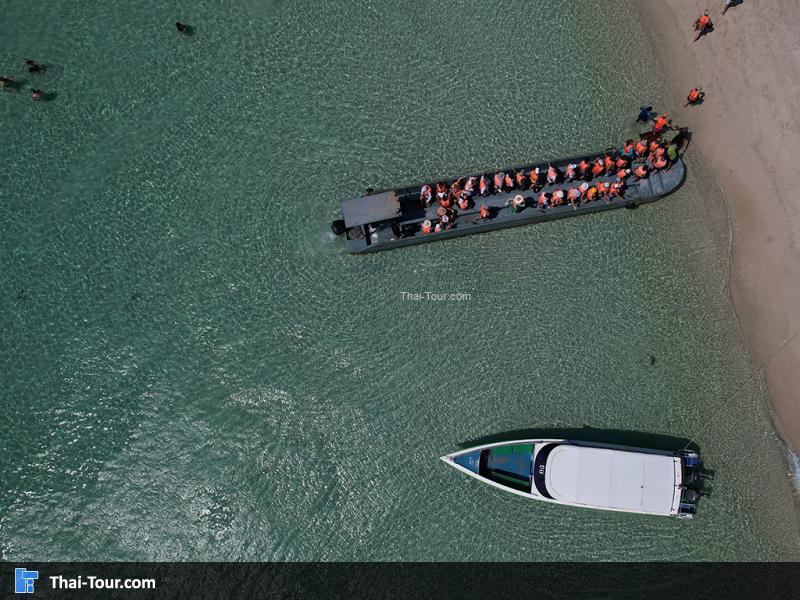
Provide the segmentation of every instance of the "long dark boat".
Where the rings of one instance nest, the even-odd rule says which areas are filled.
[[[513,189],[484,196],[474,195],[467,210],[458,210],[450,228],[424,233],[421,225],[428,220],[434,225],[441,220],[437,213],[438,203],[427,207],[421,196],[421,185],[417,185],[371,192],[342,202],[342,219],[332,222],[333,234],[345,236],[348,253],[360,254],[396,248],[521,225],[592,213],[615,208],[634,208],[641,204],[657,200],[675,191],[685,179],[685,163],[679,158],[667,168],[649,173],[649,177],[635,181],[633,175],[626,178],[626,188],[623,196],[580,203],[574,207],[568,202],[560,206],[539,207],[536,196],[542,191],[549,193],[556,189],[562,190],[579,185],[583,180],[543,185],[539,191]],[[570,163],[578,163],[584,159],[590,163],[599,157],[604,157],[607,152],[603,152],[504,169],[505,173],[528,172],[537,167],[546,173],[549,163],[563,172]],[[524,209],[513,210],[511,200],[520,193],[524,199]],[[459,179],[486,176],[491,180],[495,173],[491,172],[445,180],[448,186]],[[591,182],[612,182],[617,179],[614,175],[595,177]],[[484,204],[491,212],[490,218],[482,218],[479,211]],[[634,162],[634,168],[642,162]]]

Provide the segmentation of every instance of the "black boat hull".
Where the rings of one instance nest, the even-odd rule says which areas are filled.
[[[465,211],[459,211],[453,229],[424,234],[419,232],[403,237],[398,236],[390,221],[375,224],[375,231],[350,229],[345,233],[347,252],[355,254],[363,254],[404,247],[463,236],[592,213],[618,208],[631,208],[660,199],[678,189],[684,181],[686,169],[683,161],[679,158],[669,168],[653,173],[646,179],[634,182],[631,176],[623,198],[598,199],[589,203],[584,202],[574,208],[568,203],[561,206],[542,208],[537,207],[536,195],[530,190],[512,190],[508,192],[473,197],[474,206]],[[422,223],[425,219],[436,220],[437,203],[430,207],[413,210],[392,220],[396,226]],[[419,186],[393,189],[402,202],[408,205],[421,204],[419,200]],[[567,164],[579,161],[584,158],[590,162],[602,154],[560,159],[551,163],[563,171]],[[526,201],[525,208],[519,212],[514,212],[509,208],[510,199],[521,193]],[[543,186],[542,190],[548,192],[552,189],[563,189],[581,184],[576,181]],[[506,174],[522,170],[526,173],[536,166],[546,171],[548,162],[530,166],[505,169]],[[479,218],[479,207],[484,204],[491,208],[495,216],[488,219]],[[614,176],[602,176],[594,181],[614,181]]]

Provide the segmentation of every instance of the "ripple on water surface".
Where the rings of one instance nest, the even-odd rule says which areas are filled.
[[[152,560],[387,559],[551,560],[772,559],[797,557],[798,538],[784,460],[763,406],[765,396],[739,338],[725,291],[725,257],[714,195],[703,191],[704,168],[690,155],[689,181],[676,195],[647,208],[516,229],[364,257],[350,257],[327,232],[341,199],[361,191],[600,148],[637,132],[632,122],[641,103],[663,95],[629,3],[516,2],[502,7],[478,1],[413,3],[192,2],[162,10],[137,0],[122,8],[97,2],[8,6],[0,56],[9,70],[27,55],[53,66],[39,82],[58,97],[39,106],[20,94],[1,94],[6,127],[0,312],[7,434],[0,436],[3,453],[0,551],[5,557]],[[585,426],[693,437],[717,476],[695,522],[576,510],[525,501],[462,477],[436,458],[480,436],[534,428]],[[465,293],[461,301],[404,301],[401,292]],[[175,12],[197,29],[191,38],[174,34]],[[596,36],[596,14],[613,14],[615,26]]]

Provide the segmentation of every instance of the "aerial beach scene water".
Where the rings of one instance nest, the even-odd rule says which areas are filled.
[[[402,2],[176,1],[163,6],[135,0],[128,3],[6,3],[0,38],[0,113],[4,127],[0,222],[0,373],[2,380],[0,558],[10,561],[792,561],[799,559],[800,374],[800,219],[793,185],[800,128],[794,97],[800,86],[798,13],[790,0],[725,2],[599,0],[594,2]],[[647,106],[670,120],[669,138],[682,131],[681,178],[664,195],[633,210],[618,208],[358,256],[330,229],[346,201],[376,190],[419,186],[507,168],[604,153],[653,128],[636,117]],[[698,452],[709,475],[692,520],[534,502],[461,474],[439,459],[497,441],[566,439]],[[524,189],[530,203],[518,215],[535,214],[537,194]],[[707,7],[713,28],[692,27]],[[515,209],[500,202],[490,220]]]

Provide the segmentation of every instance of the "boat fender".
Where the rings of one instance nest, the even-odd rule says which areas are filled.
[[[336,220],[331,223],[331,229],[334,235],[338,236],[342,235],[346,232],[347,228],[344,220]]]

